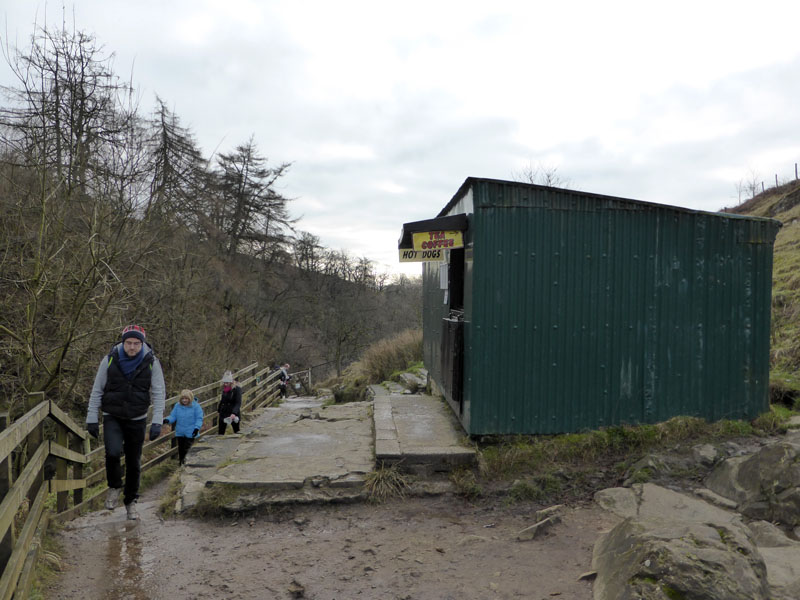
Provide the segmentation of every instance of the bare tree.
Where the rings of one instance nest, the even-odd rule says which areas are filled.
[[[71,197],[76,190],[85,195],[92,178],[107,176],[107,162],[99,159],[107,158],[110,151],[123,145],[135,110],[130,110],[131,88],[118,80],[112,69],[113,55],[105,56],[93,37],[82,32],[41,28],[32,36],[30,48],[25,51],[3,47],[4,55],[17,81],[16,87],[6,86],[1,89],[12,102],[11,106],[0,109],[0,123],[5,126],[4,141],[24,157],[27,164],[34,163],[49,170],[63,188],[62,194]]]
[[[306,272],[313,273],[317,273],[321,271],[323,258],[323,248],[320,243],[320,238],[308,232],[301,231],[298,236],[294,241],[293,253],[296,266]]]
[[[276,183],[287,171],[291,164],[284,163],[272,168],[266,166],[267,160],[259,152],[252,136],[246,143],[238,146],[230,153],[218,155],[216,175],[218,194],[211,212],[213,224],[218,232],[221,248],[229,256],[241,251],[270,258],[288,243],[287,233],[294,224],[288,213],[288,199],[276,191]]]
[[[75,387],[85,354],[82,350],[104,335],[106,316],[129,303],[132,293],[124,280],[146,250],[151,239],[134,213],[141,178],[142,135],[130,106],[128,88],[119,84],[92,37],[82,33],[41,29],[32,37],[28,51],[5,51],[13,72],[17,75],[18,86],[3,88],[11,103],[0,110],[0,133],[4,148],[0,170],[0,227],[3,274],[0,280],[0,310],[3,314],[1,330],[8,344],[7,398],[12,409],[27,391],[50,390],[69,396]]]
[[[178,116],[167,108],[163,100],[157,97],[157,107],[151,123],[150,145],[151,175],[148,198],[145,209],[145,214],[157,219],[171,219],[198,231],[204,202],[202,198],[208,194],[211,184],[208,161],[204,159],[192,132],[181,125]]]
[[[746,194],[748,199],[753,198],[762,191],[762,178],[755,170],[751,169],[746,179],[740,181],[736,188],[740,190],[740,197],[743,190]]]
[[[570,185],[570,181],[560,176],[557,167],[545,165],[538,163],[529,162],[530,163],[518,171],[512,171],[512,179],[516,181],[553,187],[566,187]]]

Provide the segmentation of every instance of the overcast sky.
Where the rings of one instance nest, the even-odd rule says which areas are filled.
[[[157,93],[195,133],[205,153],[230,150],[252,136],[270,163],[293,162],[280,191],[289,198],[300,229],[317,234],[324,245],[373,259],[387,271],[419,274],[420,265],[397,263],[397,243],[402,223],[434,217],[468,176],[510,179],[528,165],[556,168],[558,175],[580,190],[713,211],[737,203],[736,182],[758,176],[768,184],[794,177],[795,163],[800,161],[800,0],[724,1],[504,1],[337,1],[65,0],[68,22],[96,37],[114,57],[115,71],[124,78],[131,76],[141,94],[141,109],[151,111]],[[26,48],[35,22],[61,23],[62,3],[27,0],[1,0],[2,40]],[[8,66],[0,63],[0,82],[10,82]]]

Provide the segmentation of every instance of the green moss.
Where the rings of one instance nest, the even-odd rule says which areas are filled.
[[[628,581],[629,585],[635,585],[638,583],[642,583],[651,586],[655,586],[658,584],[658,580],[651,576],[640,575],[636,575]]]
[[[753,422],[753,427],[757,430],[767,435],[778,433],[785,433],[787,430],[786,423],[791,413],[784,407],[774,404],[770,406],[770,410],[757,417]]]
[[[526,480],[521,480],[514,482],[508,492],[508,500],[513,502],[528,501],[543,501],[561,492],[563,488],[563,483],[558,477],[550,473],[538,475]]]
[[[652,480],[653,474],[650,468],[645,467],[637,470],[633,472],[630,478],[631,483],[646,483]]]
[[[670,600],[686,600],[686,595],[682,592],[676,589],[669,585],[662,585],[661,589],[665,596]]]

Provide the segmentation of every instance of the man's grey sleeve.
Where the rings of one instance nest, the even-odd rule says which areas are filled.
[[[150,391],[150,398],[153,406],[152,417],[152,423],[162,424],[163,419],[163,415],[165,407],[166,389],[163,373],[160,363],[157,358],[154,359],[152,367]]]
[[[107,380],[108,357],[104,356],[100,363],[90,395],[87,414],[86,423],[98,423],[98,414],[102,401],[103,393]]]

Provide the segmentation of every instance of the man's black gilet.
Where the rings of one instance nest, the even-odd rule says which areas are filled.
[[[150,402],[150,390],[152,370],[154,359],[153,351],[149,351],[135,371],[131,379],[127,379],[120,368],[118,352],[114,349],[108,357],[107,380],[104,390],[101,407],[102,411],[122,419],[130,419],[143,416],[147,413]]]

